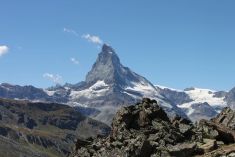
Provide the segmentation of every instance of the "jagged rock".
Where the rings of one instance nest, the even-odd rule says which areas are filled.
[[[234,110],[231,109],[227,107],[225,108],[224,108],[222,112],[213,119],[212,120],[213,122],[218,123],[230,128],[230,129],[235,130],[235,114]]]
[[[139,103],[134,106],[124,107],[119,110],[113,120],[112,125],[112,130],[110,135],[106,138],[97,138],[92,140],[82,141],[78,141],[76,146],[76,150],[71,156],[77,157],[94,156],[111,157],[109,156],[132,157],[151,157],[179,155],[188,156],[198,153],[198,148],[195,142],[196,133],[193,133],[193,129],[195,129],[191,122],[183,118],[177,117],[172,121],[170,120],[165,112],[162,108],[158,106],[156,101],[145,98]]]
[[[204,153],[207,153],[214,150],[218,147],[216,140],[210,139],[203,139],[204,145],[203,143],[200,147],[199,145],[199,149],[203,150]]]
[[[232,145],[226,145],[219,148],[213,151],[206,153],[205,154],[200,156],[195,156],[198,157],[234,157],[235,155],[235,144],[230,144]]]
[[[170,147],[168,147],[168,149],[170,156],[184,157],[188,157],[193,155],[197,153],[198,151],[198,149],[196,143],[185,143],[181,144],[181,143],[174,146]]]
[[[209,121],[205,120],[201,120],[199,123],[199,127],[201,127],[206,138],[215,139],[219,141],[223,141],[225,143],[234,143],[235,141],[235,128],[234,130],[235,122],[235,111],[234,111],[229,108],[224,108],[222,112],[216,117]]]
[[[119,110],[113,120],[111,134],[106,138],[96,138],[83,141],[78,141],[74,153],[72,153],[71,157],[113,157],[189,157],[197,155],[208,155],[208,157],[219,157],[223,155],[226,157],[234,155],[235,149],[234,147],[226,146],[226,144],[230,144],[235,142],[235,137],[234,122],[235,112],[229,108],[225,108],[218,116],[210,120],[202,120],[194,125],[190,120],[182,118],[178,116],[170,120],[164,110],[158,106],[156,101],[147,98],[143,98],[142,102],[138,103],[134,106],[124,107]]]

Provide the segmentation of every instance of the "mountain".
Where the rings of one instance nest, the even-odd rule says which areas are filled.
[[[52,93],[47,90],[42,89],[29,85],[30,86],[26,86],[12,85],[7,83],[4,83],[0,84],[0,98],[18,99],[23,100],[28,100],[44,102],[55,102],[64,103],[68,101],[68,97],[69,91],[67,91],[64,89],[57,88],[57,91]]]
[[[108,137],[104,138],[100,137],[83,140],[78,139],[76,145],[75,151],[69,156],[74,157],[99,156],[108,157],[112,156],[145,157],[172,157],[211,156],[234,156],[235,147],[235,133],[234,122],[235,112],[229,108],[225,108],[217,117],[211,120],[203,120],[199,122],[199,125],[194,125],[188,120],[181,117],[176,117],[171,120],[164,111],[157,103],[156,100],[144,99],[135,105],[121,108],[114,117],[112,124],[112,130]]]
[[[184,90],[178,90],[160,86],[156,86],[159,90],[160,94],[166,97],[169,101],[177,103],[177,106],[183,110],[192,121],[197,121],[201,119],[209,119],[214,117],[219,113],[220,113],[223,108],[227,106],[230,106],[231,102],[230,104],[229,101],[225,100],[228,99],[228,95],[231,95],[230,101],[231,99],[235,97],[232,96],[232,94],[228,94],[227,92],[221,91],[215,91],[207,89],[195,88],[188,88]],[[231,93],[233,92],[228,92]]]
[[[51,102],[55,102],[64,103],[75,107],[85,114],[89,113],[89,116],[105,123],[110,124],[113,117],[117,110],[122,106],[127,106],[131,104],[135,103],[145,97],[151,98],[157,100],[162,107],[166,110],[169,115],[173,116],[177,114],[182,116],[187,117],[183,111],[175,105],[172,105],[168,100],[168,99],[161,95],[152,83],[145,78],[134,72],[129,69],[129,68],[122,65],[118,56],[115,51],[110,45],[104,44],[100,52],[96,61],[93,65],[91,70],[88,73],[85,80],[76,84],[66,84],[62,86],[59,85],[42,90],[43,89],[39,89],[43,96],[42,97],[36,97],[36,100],[43,100]],[[17,93],[15,98],[19,98],[18,93]],[[28,95],[23,98],[28,99]],[[34,98],[29,100],[35,101]],[[98,110],[98,112],[94,112]]]
[[[186,117],[184,113],[176,106],[169,103],[166,98],[159,94],[158,90],[154,86],[150,81],[136,73],[132,71],[128,68],[122,65],[118,56],[113,48],[105,44],[104,44],[101,51],[98,56],[98,57],[91,70],[87,75],[85,81],[74,85],[64,86],[71,90],[69,103],[73,105],[80,104],[90,107],[98,108],[101,112],[93,118],[110,123],[113,116],[117,110],[121,106],[127,106],[136,102],[144,97],[152,98],[158,101],[160,105],[164,107],[169,114],[179,114]]]
[[[172,117],[177,114],[184,117],[188,117],[193,121],[203,118],[209,119],[213,117],[221,111],[223,107],[228,106],[234,109],[235,103],[235,88],[228,92],[220,91],[215,91],[207,89],[193,88],[188,88],[184,90],[177,90],[160,86],[154,86],[152,83],[142,76],[134,72],[127,67],[123,66],[116,52],[111,46],[104,44],[96,60],[91,69],[86,76],[85,80],[76,84],[71,84],[59,85],[45,89],[36,88],[32,86],[21,86],[4,83],[0,85],[0,98],[7,98],[24,100],[28,100],[36,102],[53,102],[66,104],[77,108],[81,112],[100,121],[110,124],[114,115],[121,106],[127,106],[137,102],[144,97],[146,97],[157,100],[159,104],[163,107],[168,114]]]
[[[73,90],[71,93],[71,101],[79,102],[79,103],[88,105],[91,107],[110,106],[114,106],[127,105],[137,101],[136,99],[144,97],[148,97],[160,99],[163,98],[159,94],[155,88],[148,80],[141,76],[133,72],[128,68],[123,66],[120,62],[120,60],[113,48],[105,44],[104,44],[101,52],[100,52],[96,61],[92,67],[91,71],[87,75],[85,81],[74,86],[70,86]]]
[[[63,157],[68,156],[72,149],[75,142],[74,138],[77,139],[77,138],[81,139],[91,137],[98,135],[105,135],[111,130],[108,126],[104,124],[86,117],[77,111],[73,108],[68,106],[54,103],[31,103],[33,102],[5,99],[0,99],[0,156],[9,157],[33,157],[31,156],[40,157]]]

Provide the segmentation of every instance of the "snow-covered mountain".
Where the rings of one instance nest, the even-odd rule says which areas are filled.
[[[220,91],[215,91],[207,89],[194,88],[190,88],[183,90],[178,90],[160,86],[155,86],[145,78],[129,69],[129,68],[122,65],[118,56],[115,51],[111,46],[104,44],[100,53],[96,61],[87,75],[85,81],[74,84],[59,85],[45,89],[36,88],[32,86],[24,86],[12,85],[5,83],[0,85],[0,97],[4,98],[19,99],[25,99],[33,101],[42,101],[62,103],[76,107],[82,112],[87,113],[95,118],[104,122],[111,122],[112,117],[120,106],[126,106],[135,103],[145,97],[157,100],[158,102],[167,112],[171,116],[178,114],[184,117],[188,117],[192,120],[195,121],[201,118],[205,118],[207,119],[212,117],[219,113],[224,106],[229,106],[235,109],[235,88],[228,92]]]
[[[159,90],[161,94],[161,95],[166,96],[168,100],[176,103],[177,107],[178,107],[184,110],[184,111],[191,120],[195,121],[204,118],[204,119],[208,119],[213,117],[217,115],[222,109],[230,104],[226,99],[227,92],[221,91],[216,91],[208,89],[194,88],[188,88],[184,90],[178,90],[161,86],[156,86]],[[234,96],[233,99],[235,98]]]
[[[133,72],[128,68],[123,66],[120,62],[119,58],[113,49],[109,45],[103,44],[102,50],[97,59],[90,72],[89,71],[84,82],[74,85],[70,86],[71,90],[71,101],[79,102],[94,107],[108,105],[123,105],[130,104],[136,101],[136,98],[140,98],[145,96],[155,98],[161,98],[161,97],[155,88],[148,80],[141,76]]]
[[[101,112],[93,118],[106,122],[111,120],[111,115],[113,115],[120,106],[126,106],[135,103],[145,97],[151,98],[157,100],[161,106],[162,106],[171,114],[179,114],[183,116],[187,116],[176,106],[171,104],[166,98],[162,96],[152,83],[145,78],[132,71],[128,68],[122,65],[119,58],[113,48],[105,44],[104,44],[101,51],[98,56],[98,57],[91,70],[87,75],[85,81],[74,85],[65,85],[63,88],[66,90],[70,90],[70,92],[68,104],[75,106],[81,105],[89,107],[98,108]],[[47,89],[47,94],[57,93],[57,88]]]

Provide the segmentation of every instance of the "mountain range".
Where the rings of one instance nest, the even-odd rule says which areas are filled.
[[[130,69],[122,65],[118,56],[114,49],[110,45],[104,44],[95,63],[93,64],[92,68],[88,73],[85,80],[76,84],[71,84],[59,85],[45,89],[42,89],[31,86],[21,86],[4,83],[0,85],[0,98],[7,98],[25,100],[29,100],[35,102],[54,102],[66,104],[75,107],[83,113],[105,123],[110,124],[113,116],[121,106],[127,106],[137,102],[144,97],[155,99],[158,103],[167,113],[171,117],[178,115],[196,121],[202,118],[208,119],[217,115],[223,107],[228,106],[234,109],[235,107],[235,88],[227,92],[225,91],[216,91],[207,89],[193,88],[188,88],[184,90],[178,90],[153,84],[142,76],[134,72]]]

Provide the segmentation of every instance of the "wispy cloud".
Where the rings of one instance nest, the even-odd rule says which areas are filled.
[[[67,28],[63,28],[63,31],[67,33],[69,33],[76,36],[79,36],[77,32],[75,30]]]
[[[99,36],[92,35],[88,34],[84,34],[83,36],[82,34],[82,38],[83,38],[92,43],[101,45],[103,42],[100,38]]]
[[[59,74],[54,74],[47,73],[43,74],[43,76],[44,78],[49,80],[57,84],[61,84],[63,81],[62,76],[58,75]]]
[[[72,57],[71,59],[70,57],[70,61],[75,64],[79,64],[79,62],[76,58]]]
[[[9,49],[9,47],[5,45],[0,45],[0,57],[7,53],[8,53]]]

